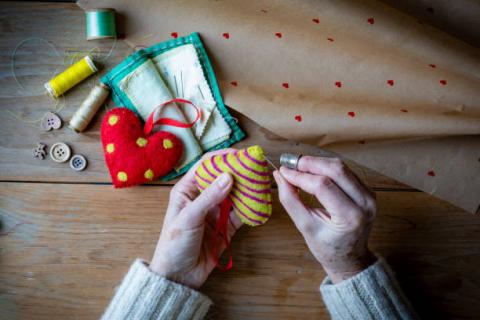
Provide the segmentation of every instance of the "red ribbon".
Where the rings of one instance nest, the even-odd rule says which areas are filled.
[[[233,266],[233,260],[230,246],[230,242],[228,238],[228,228],[230,212],[232,207],[232,203],[228,196],[220,205],[220,212],[219,217],[216,224],[214,236],[211,239],[211,243],[210,245],[211,249],[211,253],[217,268],[222,271],[229,271]],[[217,246],[219,237],[222,237],[225,243],[226,247],[226,252],[228,253],[229,257],[227,264],[224,266],[220,264],[219,259],[220,258]]]
[[[144,127],[144,131],[145,135],[149,135],[152,131],[154,126],[158,124],[159,125],[168,125],[176,127],[185,128],[191,128],[201,117],[201,110],[190,101],[183,99],[179,98],[175,98],[165,102],[159,105],[150,115],[146,122]],[[185,123],[175,119],[169,118],[160,118],[154,122],[153,118],[156,110],[170,104],[176,102],[191,105],[195,109],[196,113],[196,117],[193,121],[189,123]]]

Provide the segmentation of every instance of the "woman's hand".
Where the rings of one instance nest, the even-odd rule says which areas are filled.
[[[211,239],[214,235],[215,227],[220,212],[219,205],[228,195],[232,187],[233,179],[227,172],[221,175],[205,190],[200,195],[195,183],[195,172],[197,167],[202,161],[201,159],[172,189],[163,227],[154,255],[150,264],[150,270],[168,279],[192,288],[199,288],[206,280],[208,276],[215,267],[214,255],[219,255],[225,248],[223,239],[219,238],[217,247],[221,252],[210,252]],[[242,223],[235,214],[231,211],[228,229],[228,235],[229,241]],[[216,152],[208,153],[203,157],[209,157],[215,154],[230,152],[234,149],[226,149]]]
[[[333,283],[337,283],[360,272],[373,263],[376,259],[367,246],[369,234],[377,211],[375,196],[339,159],[302,156],[299,161],[297,171],[281,167],[280,172],[275,171],[274,176],[279,188],[279,197],[281,202],[299,230],[303,235],[310,250],[323,267]],[[315,196],[324,208],[308,208],[300,199],[297,187]]]

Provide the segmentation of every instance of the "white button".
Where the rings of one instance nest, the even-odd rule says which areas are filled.
[[[73,170],[78,171],[83,171],[86,167],[87,165],[87,161],[85,157],[81,155],[75,155],[71,158],[70,162],[70,166]]]
[[[67,144],[59,142],[60,143],[56,143],[51,147],[50,152],[50,157],[51,157],[53,161],[61,163],[61,162],[65,162],[69,159],[71,154],[71,150],[69,146]]]
[[[47,112],[42,120],[41,124],[42,128],[46,131],[49,131],[53,129],[57,130],[58,129],[62,126],[62,121],[60,117],[56,114],[52,112]]]

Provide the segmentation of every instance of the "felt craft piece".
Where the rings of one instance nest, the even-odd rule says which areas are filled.
[[[122,89],[124,94],[128,97],[135,107],[138,113],[145,122],[155,110],[154,121],[161,115],[176,119],[185,123],[185,118],[183,113],[175,103],[167,108],[159,109],[157,107],[167,101],[172,100],[172,95],[151,59],[147,59],[141,65],[126,76],[122,80],[119,84],[119,88]],[[201,155],[203,152],[191,129],[168,127],[168,129],[162,125],[157,125],[153,130],[166,130],[176,135],[182,142],[184,146],[184,151],[182,157],[176,167],[179,170]]]
[[[230,173],[234,179],[232,190],[229,197],[235,212],[242,222],[251,226],[256,226],[264,224],[270,216],[272,211],[271,180],[271,176],[268,168],[268,164],[265,159],[263,149],[259,146],[253,146],[248,148],[225,154],[215,155],[203,161],[198,167],[195,174],[196,183],[200,191],[208,187],[218,176],[224,172]]]
[[[227,140],[232,131],[216,107],[216,103],[204,74],[197,52],[193,44],[185,44],[159,54],[152,59],[152,60],[165,83],[175,97],[189,100],[202,109],[202,119],[195,124],[193,131],[200,144],[203,149],[208,149],[217,144]],[[191,121],[196,116],[187,110],[185,117]]]
[[[154,58],[152,60],[163,79],[173,95],[178,98],[187,99],[202,109],[202,117],[201,121],[197,121],[193,128],[193,132],[198,140],[202,137],[205,127],[216,104],[204,75],[195,50],[194,45],[188,44],[173,49],[160,54]],[[195,115],[185,111],[185,117],[189,120],[193,120]]]
[[[224,104],[212,65],[198,33],[193,33],[187,36],[175,38],[171,40],[158,43],[150,47],[139,50],[128,57],[101,78],[101,82],[109,86],[112,91],[112,98],[117,105],[124,106],[138,114],[140,113],[135,102],[130,99],[136,95],[125,93],[123,89],[124,79],[128,77],[138,68],[143,65],[146,61],[151,60],[164,53],[186,45],[192,45],[195,49],[197,58],[203,72],[203,76],[207,83],[216,105],[207,121],[199,143],[203,152],[205,152],[228,147],[244,138],[245,134],[230,115]],[[199,156],[183,166],[179,165],[171,172],[162,178],[162,180],[170,180],[184,173],[195,163]],[[157,58],[155,65],[157,73],[160,74],[160,78],[165,77],[166,85],[172,96],[175,90],[168,87],[172,85],[167,76],[159,71]],[[199,80],[200,89],[205,96],[206,91]],[[147,97],[152,93],[146,92],[141,99]],[[188,75],[184,75],[180,72],[180,78],[185,77],[188,79]],[[188,148],[183,138],[185,150]],[[191,64],[192,61],[183,60]],[[175,128],[168,128],[169,131]],[[192,100],[195,100],[192,94]],[[178,135],[180,139],[183,136]]]
[[[166,174],[172,170],[179,160],[182,154],[183,146],[180,140],[174,134],[164,131],[159,131],[150,135],[145,135],[142,129],[140,120],[135,113],[126,108],[116,108],[109,111],[103,118],[101,130],[101,138],[105,156],[106,163],[112,178],[113,183],[116,188],[120,188],[142,184],[156,179]]]

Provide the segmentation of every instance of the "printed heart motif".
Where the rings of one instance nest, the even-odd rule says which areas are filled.
[[[342,82],[338,81],[336,83],[335,81],[335,86],[337,86],[339,88],[343,87],[342,86]]]
[[[348,111],[348,116],[353,117],[351,118],[355,117],[356,113],[355,115],[355,112],[351,111],[349,113]]]
[[[172,38],[176,39],[178,37],[178,33],[176,32],[172,32],[171,35]]]
[[[319,24],[320,22],[321,21],[317,18],[313,18],[315,19],[312,19],[312,22]]]
[[[231,85],[236,87],[237,85],[238,87],[238,82],[236,81],[231,81],[230,83]]]
[[[296,121],[301,122],[302,120],[302,116],[301,115],[297,115],[294,117]]]
[[[390,86],[393,86],[394,84],[394,80],[387,80],[387,84]]]
[[[289,83],[285,82],[286,83],[282,83],[282,86],[286,89],[290,88],[289,87]]]
[[[223,36],[225,39],[229,39],[230,38],[230,34],[227,32],[228,33],[223,33]]]
[[[370,18],[368,18],[367,21],[369,24],[373,25],[375,22],[374,18],[372,17]]]
[[[253,146],[248,148],[231,153],[216,155],[204,160],[198,167],[195,174],[196,183],[200,191],[208,187],[218,176],[224,172],[230,173],[234,179],[232,190],[229,196],[236,214],[244,223],[254,227],[265,223],[270,216],[272,211],[271,180],[267,162],[264,156],[263,149],[258,146]]]
[[[282,38],[282,33],[278,32],[276,32],[275,35],[276,37],[281,38]]]
[[[447,80],[440,80],[440,84],[443,85],[447,85]]]
[[[142,184],[153,180],[166,174],[172,170],[182,155],[183,147],[182,142],[174,135],[165,131],[160,131],[150,135],[146,136],[143,132],[140,120],[135,113],[126,108],[116,108],[109,111],[103,118],[101,130],[101,137],[106,163],[110,173],[114,187],[119,188]]]

